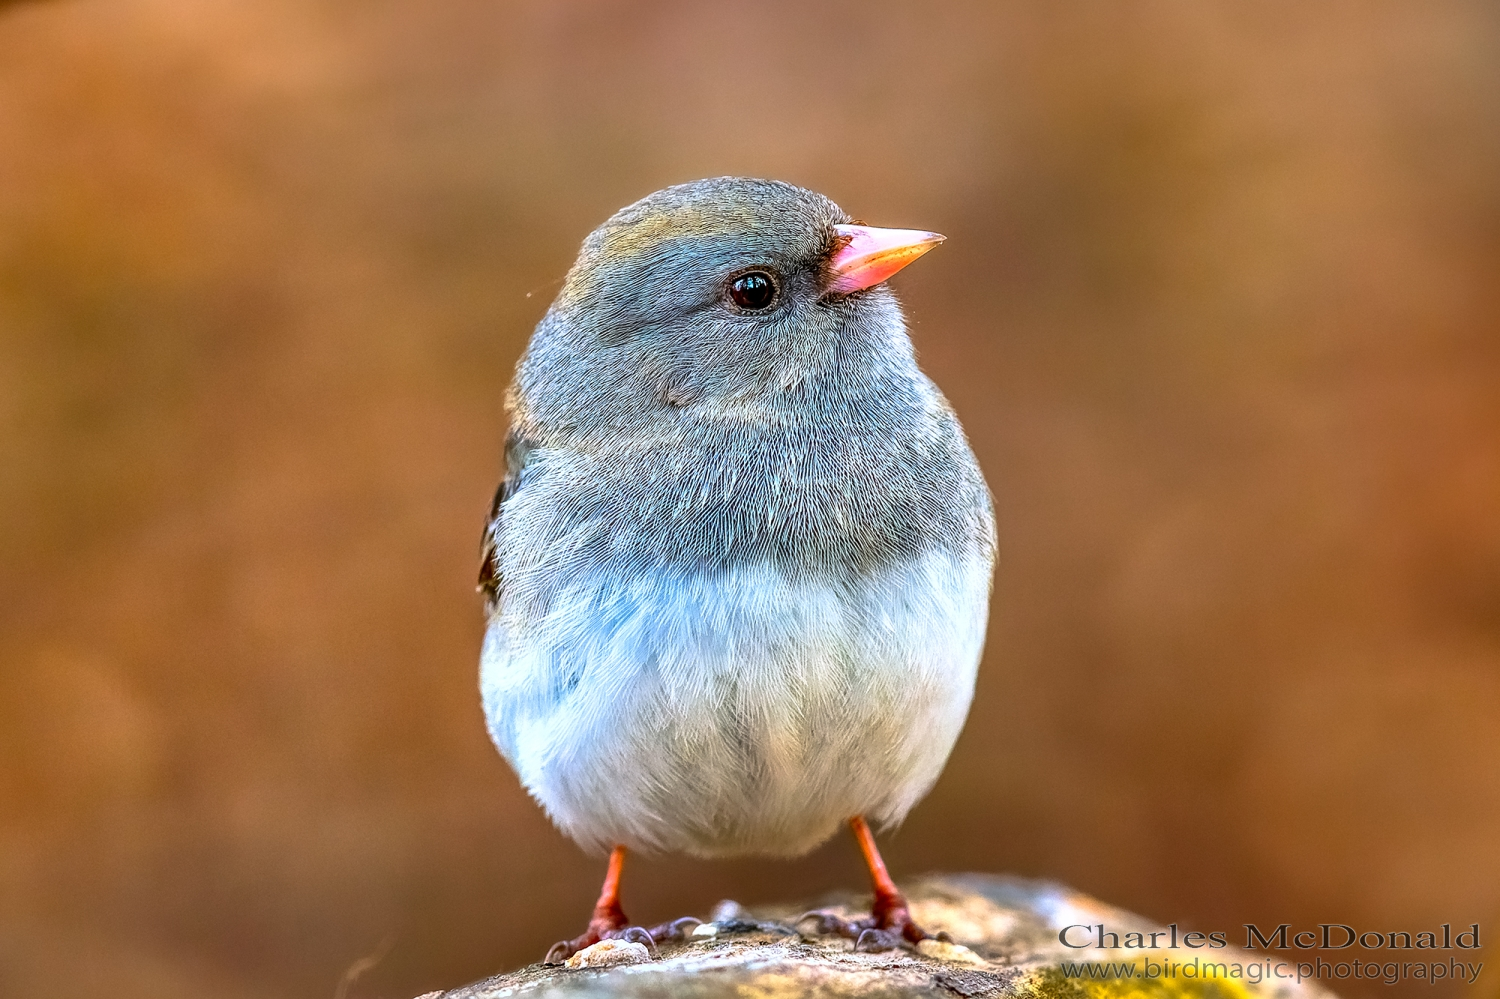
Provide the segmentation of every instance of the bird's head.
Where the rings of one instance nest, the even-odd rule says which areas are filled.
[[[594,406],[593,420],[658,409],[717,406],[726,411],[780,392],[792,391],[820,375],[856,374],[861,365],[897,362],[911,353],[899,306],[883,281],[944,239],[932,232],[859,226],[828,198],[783,182],[719,177],[666,188],[622,209],[587,237],[556,301],[534,338],[517,378],[522,397],[550,397],[575,409]]]

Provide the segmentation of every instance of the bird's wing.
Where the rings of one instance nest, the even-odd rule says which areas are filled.
[[[493,499],[482,543],[482,562],[479,570],[478,589],[484,594],[487,612],[493,613],[499,603],[503,582],[500,565],[499,536],[500,521],[503,505],[520,489],[522,473],[534,443],[517,427],[513,426],[508,433],[505,448],[506,472]]]

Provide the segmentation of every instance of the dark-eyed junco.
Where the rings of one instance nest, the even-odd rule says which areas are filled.
[[[707,857],[804,854],[850,822],[871,867],[876,896],[871,918],[837,925],[869,949],[925,938],[881,862],[867,824],[897,824],[934,783],[967,716],[985,630],[995,543],[990,494],[953,410],[917,366],[901,310],[884,280],[943,239],[930,232],[858,226],[827,198],[782,182],[724,177],[666,188],[620,211],[590,235],[519,365],[509,400],[508,471],[494,502],[480,576],[489,611],[480,672],[484,706],[492,739],[553,822],[587,849],[613,850],[603,892],[585,934],[552,948],[551,961],[607,937],[663,938],[683,927],[630,928],[617,898],[625,850],[672,851]]]

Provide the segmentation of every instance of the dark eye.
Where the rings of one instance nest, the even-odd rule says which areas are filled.
[[[769,307],[775,299],[777,291],[775,280],[769,273],[762,271],[750,271],[733,279],[729,289],[731,298],[740,307],[747,310],[758,311]]]

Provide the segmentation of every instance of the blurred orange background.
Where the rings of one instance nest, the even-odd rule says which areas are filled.
[[[327,999],[353,962],[372,957],[348,997],[408,997],[528,962],[583,925],[603,868],[551,829],[486,740],[475,685],[482,610],[474,589],[479,533],[500,466],[503,391],[517,357],[587,231],[620,206],[668,183],[727,173],[783,178],[826,193],[864,222],[944,231],[949,243],[897,279],[924,365],[959,410],[996,494],[1001,552],[987,655],[969,723],[942,781],[886,847],[898,879],[929,870],[997,870],[1055,878],[1152,917],[1242,938],[1244,921],[1419,930],[1445,921],[1500,934],[1500,7],[1482,0],[1411,3],[589,3],[76,0],[0,5],[0,994]],[[626,870],[626,908],[641,922],[864,884],[854,847],[840,839],[802,862],[647,860]],[[1495,995],[1495,968],[1475,988],[1335,983],[1345,995]]]

